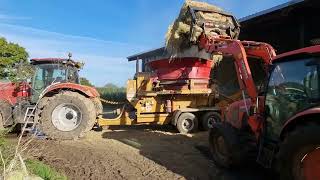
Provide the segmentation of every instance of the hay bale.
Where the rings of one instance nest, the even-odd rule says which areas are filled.
[[[216,6],[203,2],[188,0],[186,0],[180,11],[179,15],[176,19],[173,24],[169,26],[166,36],[166,47],[168,52],[174,55],[182,52],[186,49],[191,45],[196,43],[200,35],[203,33],[210,35],[227,35],[233,38],[237,39],[239,34],[239,28],[237,23],[229,16],[219,13],[224,11],[222,9]],[[195,15],[197,20],[199,20],[200,24],[195,24],[192,28],[192,16],[189,10],[190,5],[192,7],[205,9],[216,12],[209,12],[197,11]],[[202,28],[201,22],[205,22],[207,21],[213,22],[214,24],[225,25],[225,27],[230,27],[230,29],[226,29],[220,28],[209,28],[207,31]]]

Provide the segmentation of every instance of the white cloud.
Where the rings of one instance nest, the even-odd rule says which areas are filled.
[[[42,57],[66,57],[68,52],[72,52],[73,58],[84,62],[85,66],[81,73],[85,77],[86,77],[97,86],[101,86],[107,83],[113,83],[119,85],[125,85],[127,79],[133,77],[135,69],[134,63],[127,62],[126,57],[141,51],[144,51],[146,48],[139,46],[123,43],[101,40],[88,37],[76,36],[46,31],[28,27],[9,24],[0,23],[0,36],[4,37],[9,41],[18,43],[27,49],[31,58]]]

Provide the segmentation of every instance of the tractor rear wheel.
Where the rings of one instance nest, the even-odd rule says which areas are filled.
[[[103,107],[102,103],[99,98],[93,98],[92,100],[95,106],[96,110],[97,116],[102,114],[103,112]]]
[[[190,113],[182,113],[179,117],[177,123],[177,127],[178,131],[182,134],[186,134],[195,132],[198,128],[198,120],[197,118],[194,114]]]
[[[0,109],[1,119],[1,123],[0,123],[2,126],[0,128],[2,127],[3,128],[5,127],[13,124],[12,113],[12,108],[11,104],[6,101],[4,101],[0,100]]]
[[[320,126],[316,124],[310,124],[299,127],[295,130],[288,134],[285,138],[283,142],[280,146],[278,157],[278,166],[280,174],[281,179],[303,180],[316,179],[320,179],[320,137]]]
[[[62,139],[60,140],[76,139],[83,136],[85,132],[89,131],[93,126],[96,120],[96,111],[94,103],[89,99],[78,93],[67,91],[56,95],[50,98],[46,98],[42,99],[47,103],[38,103],[43,105],[43,107],[38,109],[41,112],[35,113],[39,115],[40,125],[41,130],[49,137],[53,139]]]
[[[220,122],[221,122],[221,115],[219,113],[210,111],[211,112],[207,112],[201,117],[201,121],[202,125],[201,123],[202,126],[201,126],[204,131],[206,131],[212,128],[213,128],[213,124]]]

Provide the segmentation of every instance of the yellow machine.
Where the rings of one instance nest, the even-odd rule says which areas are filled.
[[[139,72],[138,65],[137,66],[137,72],[134,79],[127,81],[127,101],[122,108],[117,110],[117,117],[112,119],[107,119],[100,115],[97,123],[101,126],[124,125],[147,124],[157,124],[161,125],[166,124],[171,124],[176,126],[180,133],[190,133],[195,131],[199,128],[205,130],[209,129],[215,121],[220,121],[220,112],[215,106],[216,94],[207,86],[208,80],[188,79],[183,82],[184,83],[183,88],[173,89],[163,88],[164,84],[175,84],[179,80],[169,81],[157,81],[153,71],[145,72]],[[137,65],[139,63],[137,59]]]

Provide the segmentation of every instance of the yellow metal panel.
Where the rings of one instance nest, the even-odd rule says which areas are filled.
[[[185,95],[200,94],[209,95],[213,92],[212,91],[211,89],[195,89],[191,90],[187,89],[182,89],[184,90],[165,90],[157,92],[158,96],[159,95],[174,94],[177,95],[181,94]]]
[[[172,105],[173,111],[181,109],[190,108],[196,108],[201,107],[212,106],[212,99],[215,97],[211,96],[203,95],[198,94],[200,95],[183,95],[175,96],[172,100]]]
[[[128,116],[124,115],[117,119],[105,119],[101,117],[99,117],[97,121],[100,127],[101,126],[105,126],[122,125],[126,125],[145,124],[158,124],[163,125],[161,124],[166,124],[170,123],[170,118],[169,114],[144,114],[137,117],[138,121],[130,119]]]
[[[137,102],[135,107],[137,110],[137,114],[144,113],[164,112],[165,112],[165,102],[162,100],[157,98],[157,99],[153,97],[144,97],[146,98],[142,98]]]
[[[137,80],[137,91],[139,92],[148,91],[152,91],[152,83],[151,78],[153,74],[149,72],[140,72],[136,74]]]
[[[127,99],[129,102],[133,101],[136,97],[136,80],[128,80],[127,83],[127,92],[126,96],[127,94]]]
[[[99,126],[105,126],[122,125],[131,125],[136,124],[136,121],[134,120],[132,120],[127,116],[124,115],[119,118],[115,119],[105,119],[101,117],[99,117],[97,121]]]
[[[170,118],[169,114],[140,114],[137,118],[137,122],[140,123],[149,123],[164,124],[168,124],[170,122]]]

